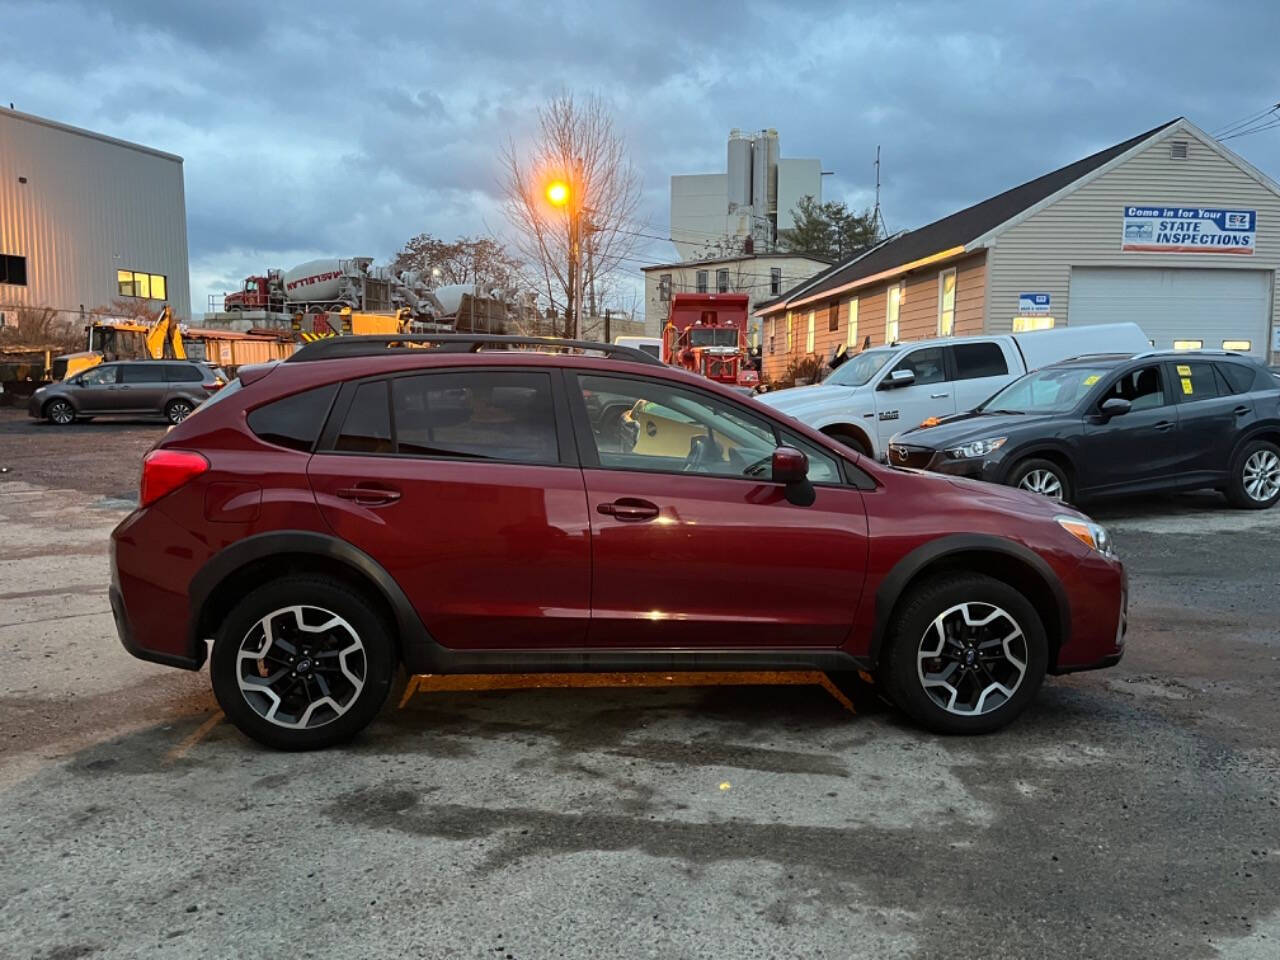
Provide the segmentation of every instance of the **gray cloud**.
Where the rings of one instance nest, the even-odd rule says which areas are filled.
[[[0,2],[7,56],[0,63],[0,99],[20,109],[159,147],[185,156],[194,304],[254,269],[321,254],[390,256],[406,238],[425,229],[442,236],[501,232],[498,149],[531,134],[539,102],[562,89],[600,92],[612,102],[643,178],[650,232],[665,233],[669,175],[722,169],[728,128],[777,127],[786,156],[818,156],[835,175],[824,184],[825,193],[859,206],[871,203],[875,146],[883,147],[883,206],[891,228],[913,227],[1183,113],[1210,131],[1278,100],[1271,46],[1280,21],[1275,0],[1043,4],[1019,2],[805,3],[571,2],[550,6],[513,2],[422,4],[308,2],[176,4],[154,0]],[[1280,174],[1279,128],[1228,144],[1267,173]],[[670,259],[670,245],[655,241],[638,255],[653,261]]]

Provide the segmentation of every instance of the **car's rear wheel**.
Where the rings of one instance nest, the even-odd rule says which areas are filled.
[[[245,734],[270,747],[294,750],[320,748],[348,740],[375,718],[387,698],[398,664],[391,632],[366,599],[337,579],[310,575],[285,577],[254,590],[232,609],[217,631],[210,662],[213,690],[224,712]]]
[[[46,404],[44,411],[45,417],[50,423],[61,426],[65,426],[74,422],[76,418],[75,408],[66,399],[56,398]]]
[[[866,439],[853,430],[845,428],[833,428],[822,431],[828,436],[864,456],[871,456],[870,446]]]
[[[175,424],[181,423],[184,420],[193,412],[194,406],[191,402],[184,399],[176,399],[169,402],[165,408],[165,414],[166,418],[170,423]]]
[[[887,688],[893,701],[917,722],[941,734],[973,734],[994,731],[1014,720],[1033,699],[1047,670],[1048,648],[1046,633],[1033,605],[1017,589],[1004,582],[979,574],[959,574],[930,580],[913,589],[896,615],[885,659]]]
[[[1280,447],[1268,441],[1259,440],[1248,443],[1237,456],[1230,483],[1226,490],[1228,500],[1236,507],[1248,509],[1267,509],[1280,500]]]
[[[1026,491],[1036,493],[1049,499],[1070,502],[1073,494],[1070,479],[1065,469],[1056,462],[1040,458],[1031,458],[1019,463],[1009,476],[1008,484]]]

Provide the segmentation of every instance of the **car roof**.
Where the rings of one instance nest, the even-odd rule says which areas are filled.
[[[1259,364],[1256,359],[1248,355],[1225,351],[1198,350],[1193,351],[1171,350],[1151,350],[1134,354],[1126,353],[1113,353],[1086,355],[1069,358],[1047,365],[1040,369],[1089,366],[1117,367],[1131,361],[1151,361],[1185,359],[1224,361],[1234,361],[1249,364]]]

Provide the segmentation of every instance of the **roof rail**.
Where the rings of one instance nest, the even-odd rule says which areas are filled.
[[[1245,356],[1237,351],[1208,348],[1198,348],[1190,350],[1180,350],[1168,348],[1162,349],[1153,349],[1134,355],[1133,359],[1145,358],[1157,356],[1205,355],[1214,356]]]
[[[641,350],[626,346],[581,340],[503,335],[455,334],[396,334],[392,335],[346,335],[310,342],[287,358],[286,362],[306,362],[318,360],[377,355],[389,350],[430,349],[441,352],[477,353],[485,349],[535,347],[560,352],[572,350],[601,352],[609,358],[662,366],[662,361]]]

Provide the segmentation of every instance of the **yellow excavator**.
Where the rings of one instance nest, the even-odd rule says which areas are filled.
[[[49,376],[54,380],[65,379],[108,360],[129,359],[187,359],[179,325],[167,304],[155,321],[129,320],[94,320],[87,327],[88,341],[86,350],[53,358]]]

